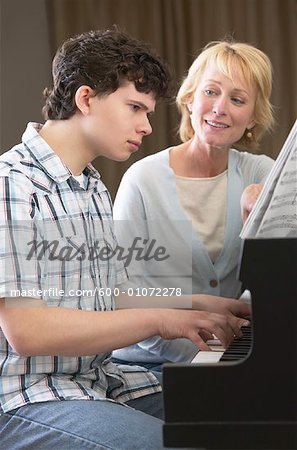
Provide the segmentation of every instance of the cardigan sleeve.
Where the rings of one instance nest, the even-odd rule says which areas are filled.
[[[245,186],[256,183],[264,183],[268,175],[272,168],[274,163],[273,159],[265,155],[255,155],[247,153],[241,153],[241,165],[244,182]]]

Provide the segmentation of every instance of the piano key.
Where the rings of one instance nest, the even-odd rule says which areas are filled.
[[[251,344],[252,336],[251,326],[243,327],[242,330],[243,335],[242,338],[235,338],[234,340],[230,345],[227,350],[223,348],[220,342],[217,338],[207,341],[207,343],[210,347],[212,351],[200,351],[193,359],[190,363],[217,363],[225,361],[235,361],[243,359],[247,356],[251,348]]]
[[[219,362],[219,361],[222,356],[224,352],[222,351],[201,351],[193,358],[194,359],[190,362],[195,364],[198,363],[215,363]]]
[[[243,338],[235,338],[233,342],[224,353],[221,358],[219,362],[230,361],[234,361],[244,359],[248,354],[251,349],[252,333],[251,326],[242,328]]]

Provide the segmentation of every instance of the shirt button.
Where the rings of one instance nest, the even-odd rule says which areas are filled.
[[[213,279],[209,281],[211,282],[209,283],[212,288],[213,288],[217,287],[218,283],[217,280]]]

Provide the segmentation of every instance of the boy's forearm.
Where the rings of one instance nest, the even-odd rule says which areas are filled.
[[[57,355],[72,356],[91,355],[110,351],[114,349],[126,346],[158,333],[158,317],[155,310],[146,310],[144,314],[141,310],[118,311],[84,311],[73,309],[50,307],[16,307],[6,306],[3,299],[0,311],[0,325],[8,341],[15,351],[26,356],[43,355]]]
[[[134,295],[128,295],[128,293],[121,293],[115,298],[116,308],[118,310],[122,309],[141,308],[169,308],[188,309],[192,309],[192,295],[179,295],[179,290],[172,288],[172,291],[170,291],[166,288],[160,288],[160,292],[157,288],[139,288],[139,290],[134,290]]]

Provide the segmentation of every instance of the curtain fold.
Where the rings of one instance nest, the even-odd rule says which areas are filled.
[[[64,39],[72,35],[92,29],[107,28],[115,24],[137,38],[151,43],[168,62],[174,71],[177,84],[181,81],[191,63],[203,46],[213,40],[219,40],[230,34],[237,40],[248,42],[255,45],[268,54],[274,67],[274,81],[272,101],[275,106],[276,125],[272,134],[264,136],[260,151],[275,158],[279,152],[284,141],[297,115],[297,88],[296,84],[297,72],[296,46],[297,4],[296,0],[48,0],[47,8],[50,25],[51,42],[53,54]],[[159,104],[152,120],[153,134],[145,139],[142,149],[127,162],[119,163],[99,158],[94,162],[114,198],[120,179],[125,171],[134,161],[178,142],[177,130],[179,117],[174,104]]]

